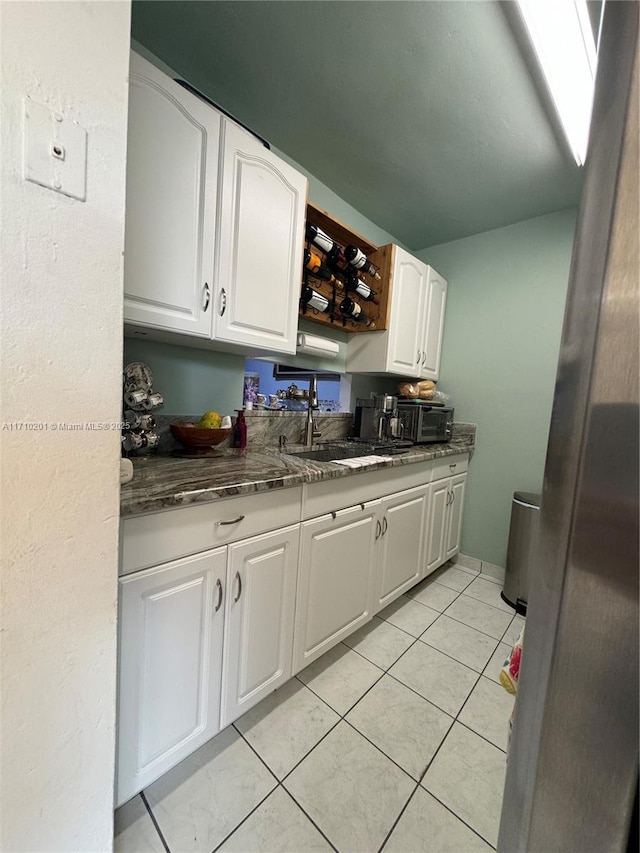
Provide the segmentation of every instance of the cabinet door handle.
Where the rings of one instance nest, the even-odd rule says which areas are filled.
[[[450,494],[451,494],[451,503],[453,504],[455,500],[455,494],[453,490],[452,490]]]
[[[220,295],[220,311],[219,309],[220,316],[223,316],[225,312],[227,303],[226,292],[222,287]]]
[[[242,582],[241,577],[239,572],[237,571],[235,575],[235,579],[237,580],[238,588],[237,594],[234,598],[234,603],[237,603],[240,598],[242,591]]]
[[[215,607],[215,612],[219,611],[222,604],[223,598],[223,590],[221,581],[218,578],[216,582],[217,596],[217,601]]]
[[[417,357],[416,359],[417,363],[420,363],[421,359],[421,355],[422,355],[420,350],[418,350],[417,353]]]
[[[382,527],[380,522],[378,519],[376,522],[376,529],[375,540],[377,541],[380,536],[382,531]]]
[[[447,494],[446,506],[448,506],[450,504],[451,500],[451,493],[448,489]]]
[[[386,516],[383,518],[382,531],[382,532],[383,537],[386,533],[388,528],[388,524]]]
[[[245,517],[245,515],[240,515],[233,519],[225,521],[219,521],[215,522],[215,527],[233,525],[238,523],[242,521]]]
[[[204,314],[207,311],[210,303],[210,294],[211,296],[210,288],[207,282],[205,282],[203,290],[204,295],[203,312]]]
[[[426,360],[426,352],[424,352],[422,358],[422,365],[424,365]]]
[[[452,472],[456,469],[457,465],[457,464],[453,463],[455,464],[449,464],[450,469]]]

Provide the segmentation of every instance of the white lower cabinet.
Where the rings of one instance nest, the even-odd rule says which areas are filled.
[[[459,551],[460,546],[462,522],[462,517],[466,487],[467,473],[462,473],[451,478],[449,488],[451,497],[448,508],[448,517],[447,530],[445,544],[445,559],[449,559]]]
[[[238,498],[209,512],[193,507],[131,520],[123,525],[123,556],[120,583],[120,617],[117,805],[124,803],[321,655],[371,619],[378,612],[459,550],[468,456],[446,457],[423,469],[372,472],[328,490],[328,483],[309,484],[306,492],[290,490],[279,499],[278,510],[266,509],[256,497]],[[216,535],[241,536],[239,525],[244,518],[244,538],[172,560],[186,547],[204,548]],[[349,502],[348,508],[326,512],[330,500]],[[299,522],[303,512],[324,514]],[[165,562],[150,568],[135,568],[164,558]]]
[[[123,804],[292,676],[292,650],[299,536],[299,523],[223,547],[131,574],[120,579],[120,624],[117,805]]]
[[[117,803],[122,804],[212,737],[219,729],[224,617],[224,589],[226,574],[226,546],[120,578],[120,628]]]
[[[461,529],[467,474],[461,473],[451,477],[447,477],[433,482],[430,487],[430,501],[426,556],[426,575],[432,573],[444,562],[458,552],[460,545]]]
[[[229,546],[226,607],[226,638],[224,648],[223,687],[221,727],[225,727],[292,676],[292,653],[299,539],[299,524],[272,533],[259,536]]]
[[[376,559],[375,544],[375,529],[381,501],[370,501],[302,523],[294,647],[294,673],[299,671],[366,622],[372,618]]]
[[[377,612],[419,581],[422,573],[425,524],[427,517],[429,486],[425,485],[387,497],[382,500],[379,527],[376,531],[378,552],[378,559],[375,613]]]

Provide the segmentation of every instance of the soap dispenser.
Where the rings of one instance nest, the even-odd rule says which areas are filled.
[[[244,409],[237,410],[237,416],[232,435],[232,447],[237,448],[245,448],[247,444],[247,428],[244,413]]]

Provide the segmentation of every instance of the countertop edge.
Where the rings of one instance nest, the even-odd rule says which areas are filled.
[[[280,463],[284,462],[288,469],[274,475],[239,481],[230,472],[228,484],[217,483],[211,487],[177,488],[175,493],[168,482],[160,492],[143,496],[137,493],[132,494],[128,484],[121,489],[121,518],[130,518],[174,508],[210,503],[229,498],[253,494],[310,483],[319,482],[353,476],[387,468],[402,467],[432,461],[436,459],[473,452],[476,444],[439,444],[437,448],[423,449],[415,448],[405,455],[399,455],[355,468],[328,462],[314,462],[271,448],[263,448],[255,453],[256,458],[269,456]],[[137,490],[144,481],[144,473],[134,485]],[[192,462],[188,460],[184,464],[187,471]]]

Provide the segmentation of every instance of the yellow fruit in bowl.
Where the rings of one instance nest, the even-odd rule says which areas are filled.
[[[206,412],[202,417],[198,423],[197,426],[201,428],[215,429],[219,429],[221,424],[222,418],[218,412],[212,410]]]

